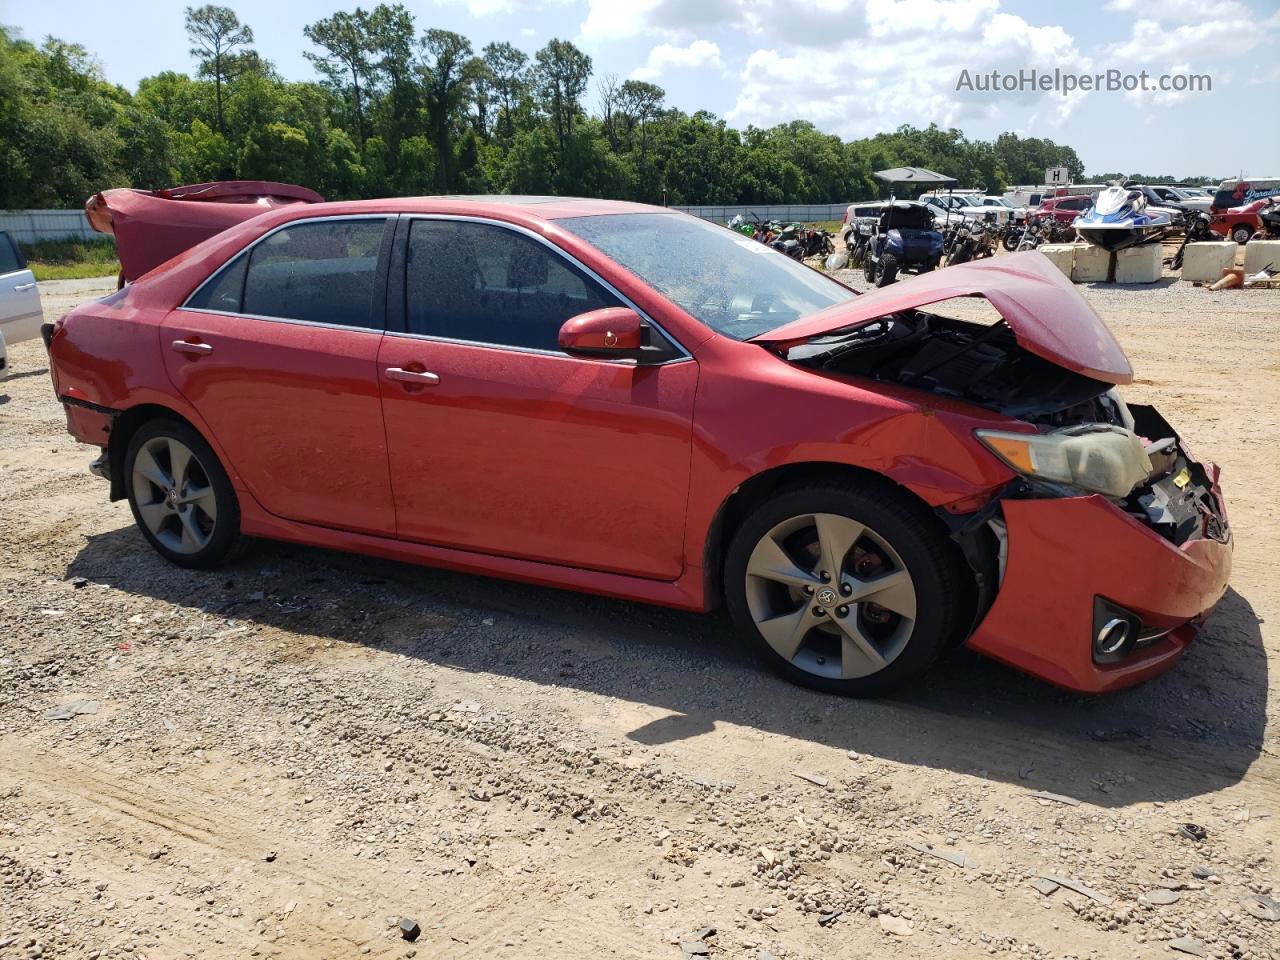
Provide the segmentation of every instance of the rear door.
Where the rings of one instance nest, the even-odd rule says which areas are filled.
[[[0,232],[0,332],[9,346],[38,336],[43,319],[42,309],[35,279],[17,246],[8,233]]]
[[[651,325],[649,334],[665,349],[660,362],[644,363],[569,356],[558,347],[558,328],[570,317],[599,307],[627,305],[611,290],[545,241],[495,223],[447,218],[408,218],[402,301],[403,330],[387,333],[379,359],[399,537],[486,553],[661,579],[674,579],[682,571],[697,364]]]
[[[385,277],[394,225],[388,216],[363,216],[297,220],[264,236],[222,268],[166,319],[161,331],[163,356],[174,384],[209,425],[246,487],[266,510],[284,519],[365,532],[393,535],[395,525],[376,363],[385,325]]]

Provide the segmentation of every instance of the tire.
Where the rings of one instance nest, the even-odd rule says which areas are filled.
[[[874,283],[876,279],[876,264],[869,251],[864,260],[863,268],[864,270],[864,277],[867,282]]]
[[[1253,234],[1253,230],[1246,225],[1240,224],[1232,228],[1231,238],[1235,242],[1242,245],[1247,243]]]
[[[1010,230],[1003,235],[1001,243],[1004,248],[1007,252],[1014,252],[1018,250],[1023,232]]]
[[[192,427],[173,419],[158,419],[147,422],[136,431],[128,444],[124,464],[125,490],[135,521],[143,535],[160,555],[178,566],[200,569],[214,569],[233,556],[240,543],[240,518],[237,497],[226,473],[211,447]],[[180,465],[183,449],[188,455],[185,466]],[[180,471],[174,484],[174,466]]]
[[[736,530],[727,553],[724,576],[726,604],[740,638],[765,665],[789,681],[829,693],[853,696],[878,696],[919,679],[954,640],[963,617],[963,577],[958,554],[933,515],[907,495],[888,485],[834,484],[785,489],[756,507]],[[832,578],[822,582],[823,555],[836,555],[851,537],[839,583]],[[866,590],[877,578],[894,581],[892,586],[861,595],[883,599],[887,607],[870,600],[844,602],[844,596]],[[799,577],[786,583],[774,577]],[[823,597],[825,589],[837,597]]]
[[[881,259],[879,274],[876,284],[877,287],[883,287],[891,284],[896,281],[899,267],[896,257],[890,254],[886,254]]]

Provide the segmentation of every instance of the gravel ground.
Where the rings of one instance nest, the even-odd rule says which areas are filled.
[[[263,543],[228,570],[204,574],[170,568],[145,546],[129,515],[84,468],[92,453],[67,436],[38,341],[11,349],[15,372],[0,392],[0,958],[606,957],[858,958],[869,957],[1280,958],[1277,855],[1280,771],[1274,671],[1280,650],[1276,504],[1280,291],[1210,292],[1167,280],[1150,288],[1082,287],[1131,353],[1140,378],[1128,395],[1161,406],[1199,455],[1221,462],[1237,540],[1234,582],[1199,641],[1175,671],[1136,690],[1093,699],[1060,692],[961,650],[916,690],[895,699],[859,703],[795,689],[762,672],[738,650],[724,620],[296,547]],[[75,281],[40,285],[49,316],[111,287]],[[421,928],[415,942],[402,937],[402,917]]]

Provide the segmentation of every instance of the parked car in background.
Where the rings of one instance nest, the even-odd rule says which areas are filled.
[[[1263,228],[1260,212],[1274,202],[1277,198],[1266,198],[1253,201],[1242,206],[1232,208],[1212,216],[1210,223],[1210,230],[1239,244],[1245,243]]]
[[[1212,202],[1210,198],[1198,195],[1184,188],[1166,185],[1151,185],[1146,188],[1148,201],[1164,207],[1184,207],[1208,212]]]
[[[1039,206],[1033,211],[1033,215],[1039,218],[1049,218],[1062,223],[1072,223],[1079,215],[1093,205],[1092,197],[1085,195],[1068,195],[1070,196],[1047,197],[1042,200]]]
[[[1014,207],[1001,197],[951,192],[953,193],[928,193],[920,196],[920,202],[925,203],[944,213],[938,219],[954,221],[956,212],[967,219],[991,222],[1001,224],[1010,222],[1014,215]]]
[[[1002,197],[1014,206],[1032,210],[1040,204],[1046,193],[1043,189],[1035,188],[1015,187],[1005,192]]]
[[[6,343],[11,346],[39,336],[43,318],[43,311],[35,278],[17,244],[8,233],[0,231],[0,331]]]
[[[308,188],[269,181],[221,181],[166,188],[153,191],[125,188],[107,190],[93,195],[86,201],[85,212],[91,226],[98,232],[114,236],[121,267],[118,282],[121,287],[174,256],[231,226],[283,205],[321,202],[324,198]]]
[[[865,201],[848,205],[845,212],[840,235],[843,242],[848,246],[852,246],[851,237],[854,232],[859,221],[866,223],[873,223],[877,221],[883,209],[889,201]]]
[[[1064,275],[1035,251],[958,265],[864,294],[733,232],[678,212],[634,203],[548,197],[435,197],[285,206],[226,230],[110,296],[83,304],[44,330],[54,388],[74,437],[96,448],[112,499],[127,499],[143,540],[175,565],[210,569],[228,560],[242,536],[280,539],[695,610],[726,605],[745,643],[782,676],[832,693],[873,694],[911,683],[956,642],[1068,688],[1101,692],[1137,683],[1172,666],[1227,586],[1232,546],[1215,467],[1195,461],[1153,407],[1126,405],[1116,390],[1134,376],[1121,346]],[[945,301],[979,296],[1003,317],[998,326],[949,317]]]

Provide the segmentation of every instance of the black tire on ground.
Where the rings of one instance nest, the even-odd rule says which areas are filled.
[[[887,254],[881,258],[879,273],[879,277],[876,281],[877,287],[884,287],[896,281],[899,268],[895,255]]]
[[[1238,244],[1246,244],[1253,234],[1253,231],[1251,227],[1243,224],[1239,224],[1232,228],[1231,238]]]
[[[166,559],[179,566],[198,569],[214,569],[238,554],[242,545],[238,500],[231,482],[213,450],[199,433],[185,423],[172,419],[160,418],[145,423],[134,433],[127,447],[123,469],[126,495],[139,530],[155,550]],[[177,440],[191,451],[211,489],[216,505],[216,518],[208,535],[208,542],[196,552],[185,553],[175,550],[160,541],[144,520],[140,510],[140,497],[155,493],[135,490],[134,471],[139,451],[150,441],[161,438]]]
[[[886,483],[872,481],[866,484],[854,482],[785,488],[754,508],[734,533],[727,553],[724,575],[726,605],[741,641],[769,668],[791,682],[826,692],[851,696],[879,696],[918,680],[957,637],[964,615],[966,581],[960,556],[936,519],[917,501]],[[916,618],[902,651],[877,672],[854,678],[821,677],[787,660],[767,642],[756,625],[747,596],[747,568],[752,553],[763,536],[790,518],[815,513],[838,514],[860,522],[884,539],[902,559],[916,590]]]
[[[863,265],[864,277],[867,282],[874,283],[876,278],[876,263],[869,251],[864,257]]]

